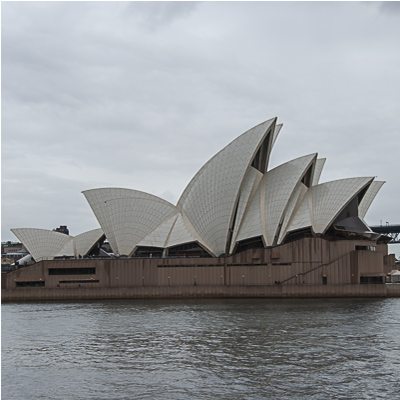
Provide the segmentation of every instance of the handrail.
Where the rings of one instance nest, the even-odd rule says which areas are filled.
[[[343,255],[327,264],[322,264],[309,270],[305,272],[301,272],[280,282],[280,284],[282,284],[290,280],[299,276],[304,276],[309,273],[319,268],[326,267],[349,255],[349,253],[347,253]]]

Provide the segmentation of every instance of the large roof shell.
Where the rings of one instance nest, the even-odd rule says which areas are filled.
[[[263,236],[263,228],[262,226],[263,216],[261,215],[260,198],[262,191],[261,187],[261,183],[257,188],[257,189],[244,216],[243,220],[236,237],[237,242],[251,238],[256,237]]]
[[[265,186],[265,232],[267,245],[271,246],[275,244],[275,238],[279,233],[279,226],[282,222],[284,214],[294,190],[296,186],[316,160],[317,154],[316,153],[298,158],[281,165],[268,172],[264,177],[266,181]]]
[[[272,139],[275,129],[276,117],[254,127],[237,138],[206,163],[195,176],[186,188],[178,202],[178,207],[182,208],[193,226],[214,254],[219,255],[225,252],[228,241],[229,230],[232,229],[232,225],[240,191],[245,175],[264,139],[268,139],[268,147],[265,160],[267,165],[270,152]]]
[[[310,214],[312,213],[312,198],[310,194],[310,189],[307,189],[301,198],[300,195],[300,202],[299,206],[295,207],[295,209],[290,222],[288,226],[285,231],[285,234],[292,231],[296,231],[302,229],[312,226],[311,218]]]
[[[258,186],[263,176],[261,172],[256,169],[250,166],[244,179],[244,180],[240,194],[239,201],[236,214],[236,218],[232,238],[231,244],[230,253],[232,253],[236,242],[245,212],[250,203],[254,196]]]
[[[64,245],[72,239],[71,236],[58,232],[49,230],[33,228],[16,228],[11,230],[15,235],[24,245],[35,260],[36,261],[53,259],[55,255],[59,252]]]
[[[197,173],[183,192],[176,206],[153,195],[135,190],[119,188],[104,188],[87,190],[83,192],[102,228],[73,237],[52,231],[33,229],[18,229],[12,230],[37,260],[66,255],[86,254],[104,233],[109,241],[114,253],[130,256],[138,246],[168,248],[196,242],[213,256],[232,253],[240,242],[260,236],[265,246],[274,246],[282,243],[288,234],[306,228],[311,228],[314,234],[324,234],[335,220],[345,221],[352,226],[362,220],[383,182],[373,182],[373,178],[352,178],[318,184],[326,159],[317,159],[316,153],[289,161],[267,172],[270,153],[282,127],[273,118],[258,125],[238,137],[208,161]],[[248,245],[251,241],[242,244]]]
[[[286,235],[296,213],[303,201],[308,189],[306,185],[301,182],[299,182],[296,187],[292,194],[288,203],[287,210],[285,213],[285,219],[283,220],[281,229],[279,233],[277,244],[281,244]],[[309,222],[308,205],[307,203],[306,215]]]
[[[79,256],[80,255],[84,255],[88,253],[92,248],[95,243],[99,241],[104,234],[103,230],[100,228],[98,228],[93,230],[85,232],[74,237],[75,249],[75,255]]]
[[[113,222],[109,214],[109,207],[107,203],[107,200],[118,198],[129,197],[135,196],[131,189],[117,188],[99,188],[97,189],[91,189],[82,192],[87,200],[109,242],[114,253],[118,253],[118,247],[115,238],[113,228]]]
[[[24,245],[32,256],[36,261],[47,260],[51,260],[55,257],[63,257],[61,256],[75,257],[87,254],[95,244],[95,243],[99,241],[103,235],[103,231],[99,228],[91,231],[85,232],[75,237],[55,231],[42,229],[30,228],[17,228],[11,230]]]
[[[312,184],[312,186],[314,186],[318,184],[322,173],[322,171],[326,161],[326,158],[320,158],[322,159],[317,159],[315,165],[314,174]]]
[[[332,181],[317,185],[311,188],[312,206],[312,220],[314,232],[323,234],[329,227],[339,214],[352,199],[373,181],[374,177],[362,177],[358,178],[350,178]]]
[[[377,194],[385,182],[383,181],[373,181],[365,194],[359,205],[359,217],[363,219],[364,219],[371,204]]]
[[[142,246],[154,247],[165,248],[167,243],[168,238],[173,227],[177,219],[179,214],[176,214],[165,220],[155,229],[142,240],[137,244],[137,247]]]
[[[295,159],[279,166],[268,172],[263,176],[260,182],[255,195],[244,217],[238,235],[234,238],[238,241],[253,237],[262,236],[265,245],[270,246],[275,244],[279,234],[280,228],[285,221],[289,218],[297,200],[292,205],[290,201],[297,186],[300,181],[315,163],[317,154],[315,153]]]
[[[92,208],[115,253],[128,256],[132,254],[139,243],[165,220],[178,212],[177,208],[167,201],[155,196],[140,191],[124,189],[126,190],[105,188],[106,189],[95,189],[84,193]]]

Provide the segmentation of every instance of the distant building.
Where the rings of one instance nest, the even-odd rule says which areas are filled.
[[[59,232],[64,234],[69,235],[69,231],[67,227],[68,226],[61,226],[58,228],[53,229],[53,231]]]
[[[27,254],[27,250],[24,245],[20,242],[15,242],[7,241],[5,242],[1,242],[1,254],[4,254],[21,252],[21,251]]]

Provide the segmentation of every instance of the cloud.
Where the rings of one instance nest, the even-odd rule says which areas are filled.
[[[303,155],[318,152],[320,157],[328,158],[322,178],[328,180],[354,176],[375,176],[387,182],[367,215],[367,221],[372,224],[385,220],[397,222],[399,186],[395,168],[399,144],[398,117],[400,110],[399,54],[398,50],[399,24],[386,4],[343,3],[215,2],[5,2],[2,10],[2,239],[14,239],[8,229],[16,225],[44,227],[65,224],[78,233],[95,228],[96,222],[80,191],[96,187],[116,186],[137,189],[176,200],[197,170],[211,157],[241,133],[264,120],[277,116],[284,126],[271,158],[271,167]],[[46,212],[38,211],[43,203]]]
[[[383,2],[379,2],[380,8],[382,12],[387,14],[392,15],[400,14],[400,2],[398,1],[385,1]]]

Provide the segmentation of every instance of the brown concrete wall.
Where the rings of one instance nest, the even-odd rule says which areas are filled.
[[[377,244],[375,245],[376,247],[376,251],[380,252],[381,253],[384,255],[388,255],[388,245],[386,244]]]
[[[384,252],[354,251],[356,245],[374,245],[373,242],[340,241],[332,242],[317,238],[308,238],[269,249],[259,249],[249,250],[227,258],[199,258],[149,259],[69,260],[46,261],[2,275],[2,299],[7,300],[21,293],[49,293],[59,296],[53,289],[65,294],[62,290],[67,289],[73,293],[89,293],[101,297],[105,293],[117,293],[122,296],[135,290],[141,290],[159,297],[168,287],[182,288],[186,296],[190,287],[202,296],[208,293],[199,292],[199,287],[208,288],[215,287],[215,292],[222,296],[226,296],[226,287],[236,287],[234,292],[235,296],[241,291],[237,288],[264,287],[269,289],[260,289],[263,296],[270,296],[282,287],[291,287],[288,293],[297,293],[296,290],[306,293],[301,287],[340,286],[352,284],[359,284],[360,272],[383,272],[383,262]],[[48,275],[49,268],[76,268],[96,268],[96,273],[92,275]],[[45,281],[45,288],[16,288],[16,280],[32,280],[41,276]],[[61,289],[57,289],[57,284],[61,281],[84,280],[83,288],[78,288],[79,284],[69,282],[61,284]],[[322,285],[323,276],[327,277],[327,285]],[[274,281],[280,281],[281,285],[275,288]]]
[[[383,257],[384,271],[386,274],[394,270],[398,269],[395,263],[396,261],[395,254],[388,254],[390,255],[386,255]]]
[[[17,290],[6,289],[2,291],[2,298],[8,301],[47,300],[80,300],[91,299],[154,298],[241,298],[249,297],[254,298],[289,298],[354,297],[400,297],[400,284],[387,284],[385,285],[345,285],[279,286],[183,286],[143,287],[83,288],[60,289],[50,288],[21,288]]]
[[[375,252],[360,250],[356,251],[352,251],[350,254],[350,270],[351,278],[350,282],[355,284],[360,282],[360,276],[376,276],[385,275],[383,263],[383,254],[379,252]]]

